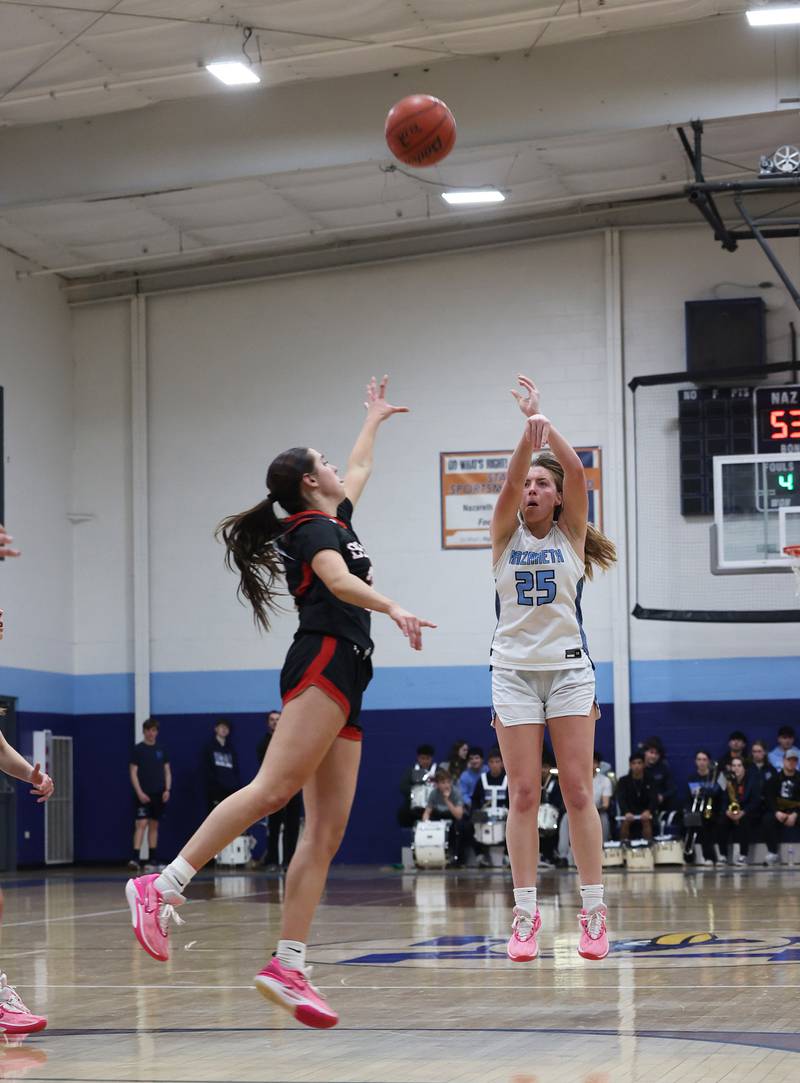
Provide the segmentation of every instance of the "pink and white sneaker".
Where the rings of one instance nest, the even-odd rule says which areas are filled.
[[[581,934],[578,949],[578,953],[587,960],[602,960],[609,954],[609,946],[606,925],[607,908],[603,905],[599,905],[588,911],[582,909],[578,915]]]
[[[185,897],[175,892],[162,893],[154,886],[159,874],[150,874],[129,880],[126,885],[126,897],[131,910],[133,928],[136,937],[143,949],[156,960],[165,961],[169,959],[169,923],[173,920],[178,924],[185,924],[175,911],[175,907],[185,902]]]
[[[0,1033],[11,1034],[22,1034],[40,1031],[47,1026],[47,1018],[33,1015],[24,1004],[21,998],[14,988],[8,984],[6,976],[3,972],[0,976]]]
[[[291,1013],[297,1021],[311,1027],[320,1028],[330,1028],[338,1023],[339,1017],[319,991],[309,981],[310,968],[299,970],[284,966],[276,957],[254,977],[254,985],[263,996]]]
[[[513,933],[507,944],[507,953],[510,960],[517,962],[526,962],[536,960],[538,953],[537,934],[541,927],[541,920],[538,907],[533,919],[528,911],[520,907],[515,907],[512,925]]]

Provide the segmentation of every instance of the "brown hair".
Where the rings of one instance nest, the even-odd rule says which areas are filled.
[[[438,767],[434,775],[434,780],[436,783],[444,781],[451,781],[452,777],[450,771],[445,767]]]
[[[584,571],[587,579],[592,579],[595,566],[606,571],[617,561],[616,545],[612,541],[592,524],[588,522],[584,551]],[[552,474],[559,494],[563,496],[564,470],[557,458],[550,451],[544,451],[537,454],[532,461],[532,466],[540,466]],[[563,505],[554,509],[554,521],[558,521]]]
[[[301,486],[303,476],[314,471],[314,458],[309,448],[296,447],[283,452],[274,459],[268,468],[266,480],[268,496],[250,509],[223,519],[216,529],[215,537],[222,540],[226,547],[225,562],[229,569],[239,572],[240,580],[237,590],[237,597],[246,599],[252,607],[256,625],[267,631],[270,626],[270,614],[279,611],[280,607],[276,600],[279,595],[278,582],[284,571],[280,555],[273,543],[286,531],[285,520],[276,517],[273,505],[277,502],[290,514],[295,514],[305,509]]]

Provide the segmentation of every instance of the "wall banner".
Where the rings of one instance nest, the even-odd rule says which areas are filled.
[[[440,452],[441,506],[441,544],[443,549],[475,549],[490,548],[489,528],[494,507],[505,478],[512,451],[481,451],[477,452]],[[589,521],[602,530],[602,453],[599,447],[575,448],[585,467],[589,492]]]

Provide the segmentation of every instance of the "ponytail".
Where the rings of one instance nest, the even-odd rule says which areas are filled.
[[[617,553],[615,543],[591,523],[587,523],[587,531],[584,548],[584,574],[587,579],[592,580],[595,566],[604,571],[608,570],[617,560]],[[563,496],[564,469],[552,452],[544,451],[535,456],[534,464],[542,467],[550,472],[555,480],[557,491]],[[563,508],[557,507],[554,512],[554,520],[556,522]]]
[[[277,599],[281,593],[278,583],[284,571],[280,555],[273,542],[285,532],[285,521],[275,514],[274,506],[277,501],[292,515],[304,509],[301,485],[303,476],[314,470],[314,458],[308,448],[293,448],[278,456],[270,465],[267,475],[268,496],[252,508],[222,520],[215,531],[215,537],[226,546],[225,563],[230,570],[238,572],[240,579],[236,597],[246,600],[252,607],[256,625],[266,632],[270,627],[270,614],[281,611]]]

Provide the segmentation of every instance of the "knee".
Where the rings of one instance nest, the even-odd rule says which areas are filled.
[[[510,805],[512,810],[517,813],[529,813],[537,810],[540,802],[540,787],[528,781],[524,781],[509,786]]]
[[[583,812],[589,807],[594,807],[594,800],[592,790],[582,779],[574,780],[565,778],[560,780],[563,799],[569,812],[579,814]]]
[[[303,835],[303,843],[313,849],[314,853],[330,861],[339,850],[345,833],[346,823],[327,823],[314,826],[307,825]]]
[[[256,791],[256,818],[261,818],[269,816],[285,807],[295,792],[287,787],[283,786],[265,791]]]

